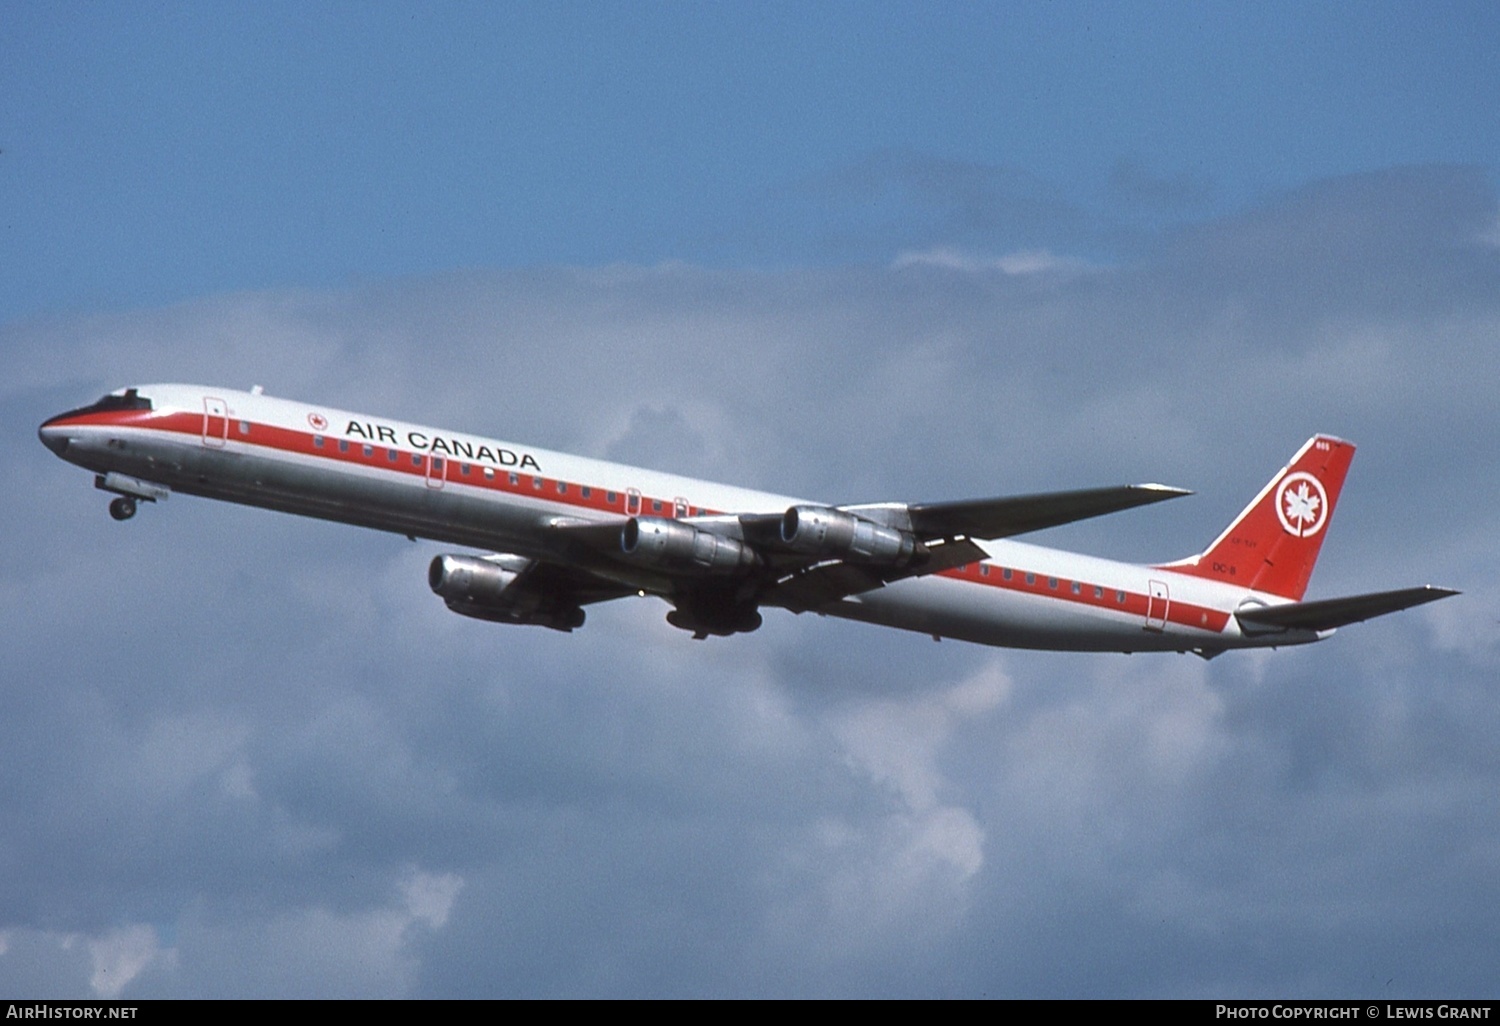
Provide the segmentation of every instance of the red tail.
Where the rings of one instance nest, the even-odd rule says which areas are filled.
[[[1162,568],[1233,584],[1298,601],[1303,598],[1355,449],[1351,442],[1320,434],[1310,439],[1226,530],[1202,554]]]

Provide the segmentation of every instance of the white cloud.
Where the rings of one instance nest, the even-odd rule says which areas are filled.
[[[145,971],[169,968],[175,960],[175,951],[161,946],[156,930],[148,924],[136,923],[100,931],[94,934],[20,928],[0,932],[0,980],[7,992],[20,997],[53,997],[59,995],[116,999]]]
[[[909,809],[920,812],[939,806],[943,783],[937,764],[944,744],[963,721],[986,715],[1003,704],[1012,686],[998,659],[991,659],[980,671],[936,695],[924,694],[865,703],[839,717],[832,729],[854,764],[878,782],[892,787]]]
[[[90,985],[98,996],[108,999],[117,998],[137,975],[153,961],[163,956],[154,929],[145,925],[137,925],[112,931],[101,937],[87,941],[93,965]]]
[[[819,820],[813,834],[818,859],[838,865],[826,882],[830,933],[840,937],[882,938],[899,923],[909,931],[920,921],[922,930],[945,933],[959,926],[969,898],[964,885],[979,872],[984,862],[985,831],[973,811],[951,800],[966,789],[945,780],[940,764],[956,731],[981,728],[1004,703],[1012,686],[998,659],[991,659],[965,678],[934,693],[924,688],[916,694],[853,704],[830,712],[829,729],[855,771],[891,793],[896,802],[876,820],[860,824],[842,817]]]
[[[902,252],[890,265],[897,270],[913,267],[933,267],[971,274],[997,271],[1006,275],[1019,276],[1046,274],[1076,274],[1092,269],[1089,263],[1077,258],[1058,256],[1047,250],[1020,250],[997,256],[986,256],[952,247],[940,246],[925,250]]]
[[[320,903],[290,909],[269,918],[250,915],[209,919],[200,911],[188,915],[179,927],[178,956],[169,971],[150,982],[169,993],[199,993],[222,997],[270,997],[323,996],[400,998],[410,996],[420,974],[420,947],[445,926],[465,882],[460,875],[409,870],[381,900],[354,908],[334,908]]]

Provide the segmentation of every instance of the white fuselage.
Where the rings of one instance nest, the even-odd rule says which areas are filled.
[[[42,425],[42,440],[66,459],[94,471],[190,493],[541,560],[564,560],[548,530],[558,523],[609,522],[636,515],[684,519],[720,514],[777,514],[804,500],[681,477],[527,446],[255,394],[189,385],[149,385],[135,390],[152,401],[150,410],[66,414]],[[980,542],[989,559],[925,576],[911,577],[819,607],[820,613],[992,645],[1083,651],[1195,651],[1209,655],[1228,648],[1293,644],[1318,640],[1321,634],[1303,629],[1245,633],[1233,612],[1245,603],[1278,605],[1283,599],[1164,568],[1121,563],[1007,540]],[[644,570],[631,584],[655,592],[657,578]]]

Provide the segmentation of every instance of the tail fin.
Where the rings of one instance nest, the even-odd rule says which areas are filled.
[[[1310,439],[1226,530],[1202,554],[1162,567],[1177,572],[1230,583],[1297,601],[1303,598],[1355,449],[1351,442],[1320,434]]]

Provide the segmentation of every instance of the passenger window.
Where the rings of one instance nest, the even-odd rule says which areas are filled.
[[[486,467],[483,470],[484,477],[488,479],[493,479],[495,475],[495,472],[492,468]]]
[[[398,452],[393,449],[387,450],[387,456],[389,461],[395,463],[398,459]]]
[[[1025,583],[1028,585],[1034,585],[1036,581],[1036,576],[1032,571],[1025,574]]]
[[[247,436],[250,432],[250,425],[248,421],[241,420],[238,424],[239,434]]]
[[[990,573],[990,567],[986,564],[982,564],[980,567],[980,573],[982,577],[988,577]]]
[[[362,446],[363,454],[366,458],[373,456],[374,450],[373,446],[366,444]]]
[[[663,505],[660,500],[652,500],[652,510],[654,513],[658,513],[662,511]]]
[[[339,439],[339,451],[342,453],[347,453],[349,449],[349,443],[347,439]]]
[[[1081,593],[1081,585],[1078,581],[1073,581],[1071,587],[1072,593],[1076,595]]]
[[[412,465],[419,468],[422,464],[422,457],[420,453],[413,453],[411,456]]]
[[[558,481],[556,485],[557,491],[561,496],[567,494],[568,486],[566,482],[562,481]]]
[[[543,486],[543,478],[539,476],[533,477],[533,486],[535,490],[540,490]]]
[[[1013,575],[1011,568],[1006,567],[1002,569],[1002,576],[1003,580],[1010,581]]]
[[[1057,578],[1053,577],[1048,579],[1048,585],[1049,589],[1056,590],[1059,582]]]
[[[1116,601],[1120,604],[1124,604],[1126,600],[1126,593],[1123,591],[1116,591]]]
[[[591,498],[591,486],[581,486],[581,494],[582,498],[587,499]]]
[[[324,437],[320,435],[314,435],[314,446],[320,449],[324,447],[325,441]]]
[[[1104,593],[1102,587],[1096,585],[1093,590],[1095,599],[1102,599]]]

